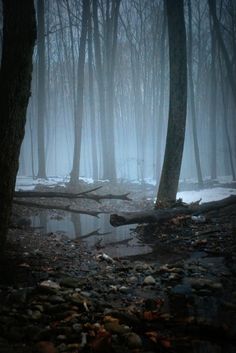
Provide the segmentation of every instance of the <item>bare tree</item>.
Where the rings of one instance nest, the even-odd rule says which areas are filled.
[[[26,119],[26,111],[30,94],[30,89],[32,69],[32,57],[34,45],[36,37],[36,28],[34,6],[33,0],[24,0],[24,6],[17,0],[3,0],[3,16],[4,20],[3,31],[3,43],[1,64],[0,77],[0,115],[1,119],[0,142],[0,147],[1,151],[0,158],[0,249],[2,249],[6,239],[7,229],[10,221],[11,209],[16,177],[18,169],[18,163],[20,148],[24,135],[24,130]]]
[[[192,13],[191,0],[188,0],[188,13],[189,25],[188,52],[188,75],[189,89],[190,103],[191,109],[192,127],[193,139],[195,156],[197,175],[198,179],[198,183],[200,187],[203,185],[203,181],[201,167],[199,149],[197,130],[197,120],[195,104],[194,82],[193,81],[193,58],[192,49],[193,45],[192,34]]]
[[[45,147],[45,118],[46,108],[45,110],[46,99],[45,88],[46,90],[45,81],[45,74],[46,70],[45,65],[45,13],[44,0],[37,0],[37,8],[38,30],[37,46],[38,60],[38,175],[37,173],[38,178],[46,178],[46,170]]]
[[[82,24],[80,40],[79,48],[78,71],[77,94],[77,104],[75,114],[75,122],[74,120],[75,128],[74,143],[73,164],[72,169],[70,175],[70,183],[74,184],[78,183],[79,175],[80,162],[81,148],[82,124],[83,118],[84,104],[83,100],[84,90],[84,74],[85,58],[86,40],[88,27],[89,9],[89,1],[83,0]]]
[[[169,116],[167,136],[164,161],[162,171],[160,183],[157,198],[157,202],[170,202],[176,199],[183,151],[185,133],[186,117],[187,93],[187,74],[186,51],[186,37],[184,15],[183,0],[166,0],[168,25],[169,43],[170,77],[170,91]]]

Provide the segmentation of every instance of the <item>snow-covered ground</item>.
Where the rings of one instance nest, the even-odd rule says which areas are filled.
[[[229,188],[216,187],[209,189],[205,189],[197,191],[188,191],[178,192],[177,197],[183,199],[184,202],[189,203],[196,201],[201,199],[201,203],[219,200],[227,197],[231,195],[236,195],[236,189]]]
[[[177,193],[177,198],[182,198],[184,202],[189,203],[196,201],[201,199],[201,202],[207,202],[222,199],[232,194],[236,196],[236,188],[230,188],[220,187],[220,183],[230,182],[230,179],[227,177],[222,177],[217,187],[195,191],[182,191]],[[16,184],[16,190],[24,190],[26,191],[33,190],[37,184],[42,184],[53,187],[55,184],[65,185],[65,183],[69,181],[69,177],[49,177],[47,180],[39,179],[34,180],[30,177],[24,177],[18,176]],[[94,181],[90,178],[80,178],[85,182],[89,184]],[[153,180],[146,180],[147,184],[155,185]],[[134,183],[141,184],[137,181],[131,181]],[[101,180],[100,183],[105,182]],[[153,194],[153,199],[155,196]]]

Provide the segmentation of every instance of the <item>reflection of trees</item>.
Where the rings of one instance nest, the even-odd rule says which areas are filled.
[[[43,231],[47,232],[47,213],[43,212],[40,212],[39,215],[39,225],[43,230]]]
[[[75,214],[71,214],[71,222],[73,223],[74,229],[75,238],[79,238],[81,235],[81,220],[80,215]]]

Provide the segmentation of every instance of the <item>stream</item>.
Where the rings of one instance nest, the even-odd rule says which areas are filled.
[[[30,217],[31,225],[34,228],[42,235],[51,235],[58,239],[64,238],[69,240],[84,241],[90,249],[97,248],[102,249],[113,257],[124,257],[150,253],[152,249],[150,246],[138,240],[135,231],[136,225],[130,225],[117,228],[112,227],[109,222],[110,214],[100,214],[98,218],[87,215],[75,214],[61,214],[57,212],[53,213],[50,211],[44,211]]]

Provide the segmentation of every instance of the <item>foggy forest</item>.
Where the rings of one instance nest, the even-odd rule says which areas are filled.
[[[115,180],[137,180],[154,179],[158,186],[164,155],[168,119],[169,87],[168,39],[166,12],[162,1],[115,1],[96,3],[84,15],[87,22],[87,33],[82,32],[82,6],[79,1],[47,1],[38,3],[38,39],[33,58],[32,96],[29,103],[25,136],[21,150],[19,174],[42,178],[49,176],[72,176],[76,172],[76,178],[80,177]],[[200,184],[206,179],[215,179],[219,176],[230,175],[235,180],[235,93],[235,5],[234,1],[219,1],[216,26],[222,27],[220,33],[224,50],[218,43],[218,33],[214,26],[214,7],[209,13],[207,1],[186,1],[185,11],[187,39],[188,93],[187,120],[181,179],[196,179]]]
[[[0,0],[0,303],[0,353],[234,353],[236,349],[235,335],[236,315],[236,98],[236,0]]]

